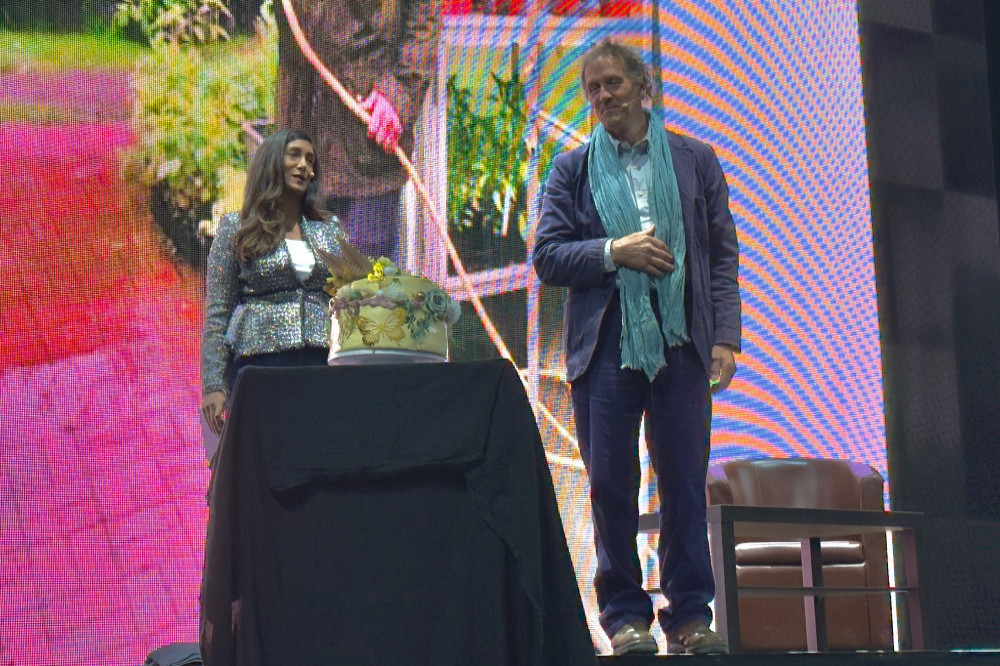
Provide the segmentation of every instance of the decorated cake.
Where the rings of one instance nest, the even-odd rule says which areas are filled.
[[[405,274],[391,261],[383,257],[371,263],[367,276],[342,284],[346,271],[335,272],[331,266],[332,277],[328,281],[328,291],[332,296],[330,301],[331,327],[330,364],[397,362],[446,361],[448,356],[448,327],[459,319],[461,308],[435,283],[422,277]]]

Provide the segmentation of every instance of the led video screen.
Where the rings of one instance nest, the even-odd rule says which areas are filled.
[[[224,11],[170,27],[189,40],[141,39],[143,28],[156,32],[155,15],[135,15],[128,29],[115,29],[107,17],[75,32],[4,27],[0,36],[0,235],[3,245],[0,298],[0,651],[3,662],[134,664],[159,645],[196,640],[209,473],[202,442],[199,362],[207,251],[221,213],[239,209],[249,155],[274,126],[281,66],[272,3],[264,2],[262,18],[241,31]],[[562,290],[540,285],[530,264],[539,204],[553,156],[587,141],[595,121],[580,89],[579,59],[595,41],[611,36],[639,48],[663,94],[654,104],[668,127],[713,145],[726,174],[739,237],[743,336],[737,379],[713,404],[712,461],[761,456],[842,458],[868,463],[888,477],[856,3],[850,0],[811,2],[698,0],[652,4],[650,0],[444,0],[431,80],[415,119],[413,159],[420,185],[411,180],[401,191],[399,263],[440,283],[464,308],[450,342],[453,360],[509,356],[521,372],[542,434],[596,649],[607,653],[591,582],[595,566],[586,477],[576,446],[562,351]],[[655,542],[640,537],[648,587],[655,587]],[[655,509],[654,481],[643,464],[642,509]],[[211,38],[217,24],[229,39]]]

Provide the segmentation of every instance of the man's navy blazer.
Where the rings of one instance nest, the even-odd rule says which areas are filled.
[[[587,153],[590,143],[556,157],[547,182],[533,253],[533,265],[542,283],[568,287],[564,317],[567,380],[572,381],[581,376],[589,366],[596,345],[602,319],[616,288],[615,273],[604,271],[604,247],[608,237],[592,198],[587,169]],[[691,294],[690,336],[708,374],[711,366],[711,350],[714,344],[727,344],[738,350],[741,336],[741,306],[738,288],[738,241],[728,202],[728,189],[724,174],[712,148],[705,143],[668,131],[668,139],[682,204]]]

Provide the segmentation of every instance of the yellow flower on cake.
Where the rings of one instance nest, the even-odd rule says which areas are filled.
[[[380,257],[372,263],[371,272],[366,276],[369,282],[378,284],[383,287],[387,279],[397,275],[399,270],[393,261],[385,257]]]

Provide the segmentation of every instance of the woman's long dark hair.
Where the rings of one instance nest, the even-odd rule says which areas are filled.
[[[235,253],[240,262],[245,264],[254,259],[270,253],[281,243],[287,230],[286,222],[278,205],[284,191],[284,152],[288,143],[298,140],[305,140],[314,145],[310,136],[299,130],[291,128],[277,131],[269,136],[255,152],[248,169],[241,218],[241,226],[235,238]],[[307,188],[300,205],[301,215],[314,220],[327,219],[332,214],[318,206],[320,169],[318,158],[312,166],[314,175]]]

